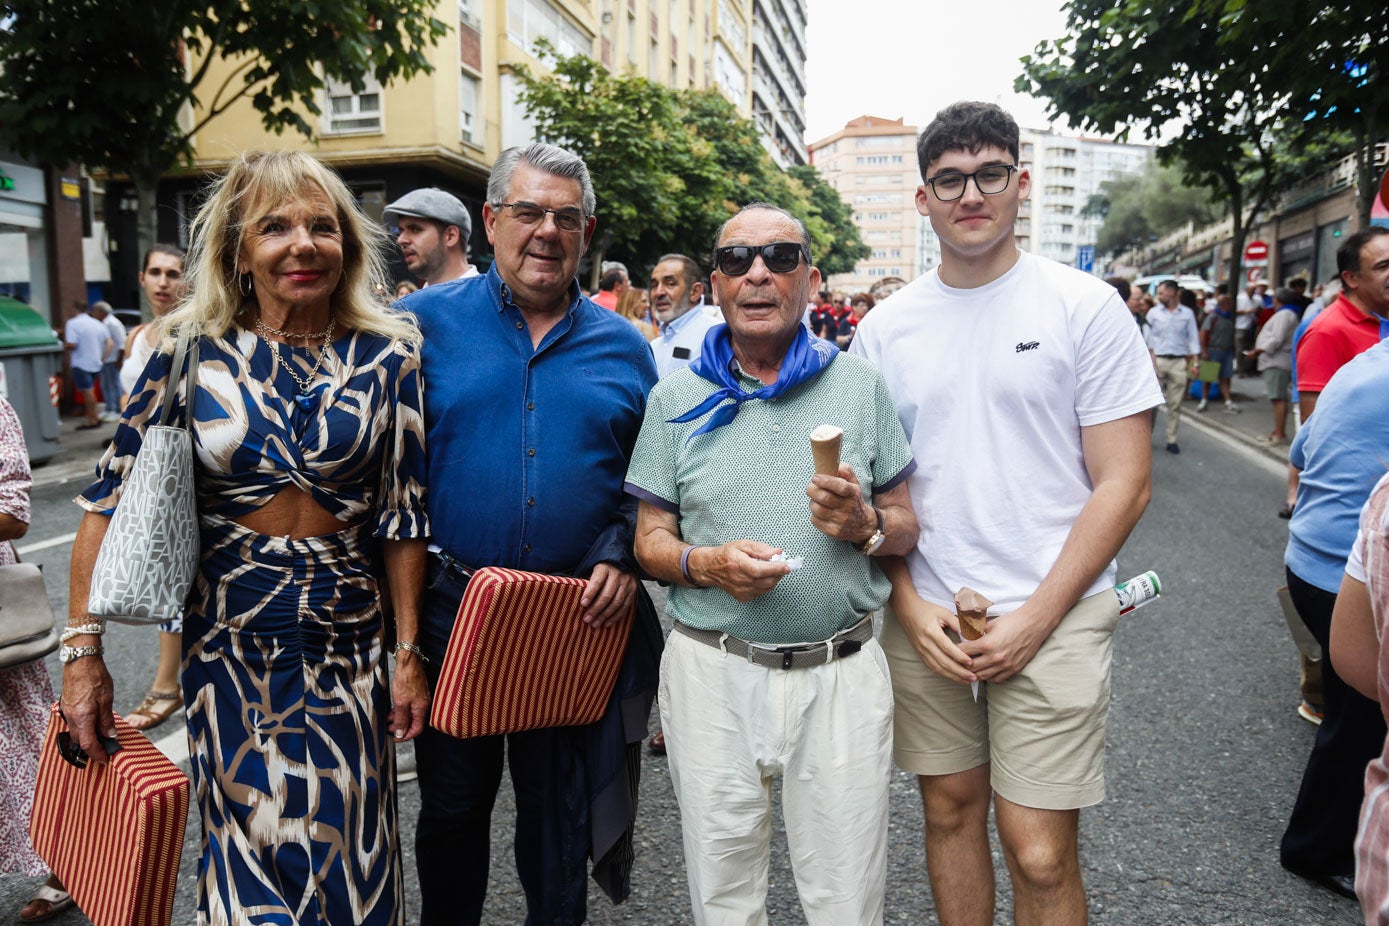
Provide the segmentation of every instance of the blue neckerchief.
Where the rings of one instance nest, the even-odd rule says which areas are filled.
[[[1380,318],[1379,323],[1379,335],[1381,340],[1384,340],[1389,337],[1389,318]]]
[[[1214,314],[1226,319],[1230,319],[1234,318],[1234,313],[1222,311],[1218,309],[1214,310]]]
[[[687,440],[727,424],[735,418],[743,402],[754,399],[774,400],[795,386],[813,379],[826,369],[839,352],[839,348],[831,342],[810,335],[803,325],[796,325],[796,335],[781,363],[777,382],[748,393],[743,391],[732,368],[734,357],[729,330],[725,322],[712,327],[705,335],[700,356],[689,366],[695,373],[720,387],[694,408],[666,423],[682,423],[692,421],[713,410],[709,420],[691,434]],[[719,406],[726,400],[731,400],[732,404]]]

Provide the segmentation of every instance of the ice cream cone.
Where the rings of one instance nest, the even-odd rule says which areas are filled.
[[[974,590],[963,586],[955,595],[955,601],[961,637],[966,640],[976,640],[984,635],[987,622],[987,611],[992,602]]]
[[[843,430],[833,425],[821,425],[811,432],[810,438],[816,474],[838,476]]]

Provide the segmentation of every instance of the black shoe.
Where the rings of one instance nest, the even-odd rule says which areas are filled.
[[[1353,900],[1357,899],[1354,886],[1354,876],[1342,874],[1314,874],[1289,868],[1293,873],[1325,888],[1340,896]]]
[[[1179,454],[1180,450],[1179,446],[1175,442],[1166,444],[1166,451],[1172,454]]]

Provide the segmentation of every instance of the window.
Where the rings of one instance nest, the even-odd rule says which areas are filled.
[[[354,92],[350,85],[333,79],[327,80],[325,89],[327,100],[325,134],[377,133],[383,130],[381,88],[374,76],[368,75],[364,80],[364,86],[361,92]]]
[[[481,146],[482,140],[479,135],[475,134],[475,123],[477,111],[478,85],[478,79],[464,72],[460,74],[460,140]]]
[[[512,40],[532,53],[536,39],[547,38],[561,56],[591,55],[593,50],[591,40],[546,0],[507,0],[507,33]]]
[[[741,105],[745,97],[747,84],[745,73],[739,66],[734,56],[727,48],[722,41],[714,42],[713,68],[715,83],[728,99]]]
[[[746,31],[741,21],[734,13],[728,0],[719,0],[718,20],[720,32],[731,45],[736,53],[740,53],[746,48]]]
[[[627,16],[626,24],[626,38],[627,54],[629,63],[635,64],[637,59],[636,44],[636,18],[635,14],[629,12]]]
[[[480,8],[481,0],[458,0],[458,10],[460,22],[475,29],[481,30]]]

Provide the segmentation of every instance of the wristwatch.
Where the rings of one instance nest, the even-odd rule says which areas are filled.
[[[78,647],[73,647],[64,645],[59,647],[58,656],[60,663],[65,664],[82,657],[104,654],[104,647],[100,645],[94,645]]]
[[[872,507],[877,521],[877,528],[860,549],[864,555],[873,555],[886,541],[884,517],[882,510]]]

